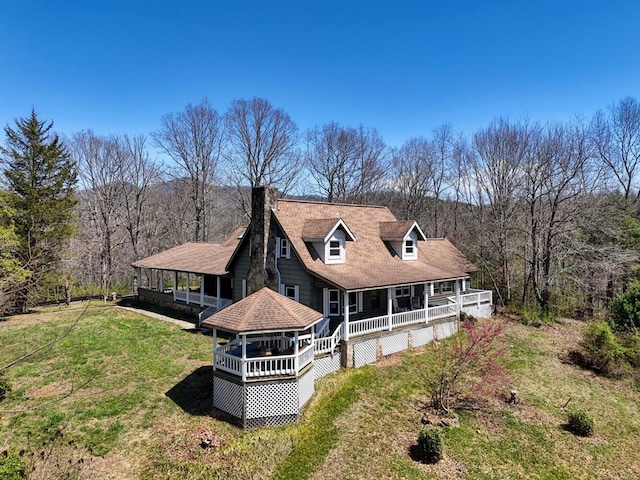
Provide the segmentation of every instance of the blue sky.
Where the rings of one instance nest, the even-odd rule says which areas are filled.
[[[77,0],[4,0],[0,12],[0,127],[36,109],[41,118],[53,119],[56,130],[67,135],[89,127],[99,134],[148,134],[159,128],[161,115],[182,110],[187,103],[198,103],[205,95],[222,114],[233,99],[263,97],[288,112],[301,129],[332,121],[351,126],[363,125],[377,128],[389,144],[397,146],[412,136],[426,135],[445,121],[468,136],[501,115],[539,120],[567,120],[576,115],[589,116],[628,95],[640,97],[640,2],[608,0],[532,1],[332,1],[247,1]]]

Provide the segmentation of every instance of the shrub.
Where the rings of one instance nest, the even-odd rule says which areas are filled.
[[[595,368],[607,373],[616,373],[625,366],[624,358],[625,350],[618,340],[608,323],[604,321],[595,321],[588,323],[583,332],[583,336],[581,344],[585,351],[587,361]]]
[[[427,386],[431,395],[433,406],[447,414],[456,406],[468,406],[470,402],[496,395],[508,381],[506,369],[500,362],[506,355],[507,349],[501,338],[507,326],[505,321],[493,319],[494,320],[479,320],[475,322],[463,322],[461,331],[442,344],[438,352],[440,365],[434,370],[435,374],[427,378]]]
[[[27,478],[26,475],[26,464],[18,454],[11,452],[3,451],[0,455],[0,480],[19,480]]]
[[[628,332],[640,329],[640,282],[636,281],[631,284],[626,292],[618,296],[612,303],[610,309],[612,323],[617,330]]]
[[[568,417],[568,425],[570,430],[574,433],[581,436],[592,436],[594,431],[594,421],[592,417],[585,411],[581,409],[577,409],[569,412]]]
[[[434,428],[424,428],[419,434],[417,442],[417,449],[420,460],[425,463],[436,463],[443,457],[443,441],[440,432]]]

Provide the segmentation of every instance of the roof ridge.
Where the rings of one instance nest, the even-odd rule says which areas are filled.
[[[356,207],[364,207],[375,208],[388,209],[388,207],[383,205],[357,204],[359,203],[354,204],[334,202],[321,201],[309,200],[287,199],[283,198],[279,198],[277,202],[298,203],[302,203],[317,204],[331,206]]]

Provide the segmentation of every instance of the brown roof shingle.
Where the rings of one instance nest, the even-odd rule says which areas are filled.
[[[323,319],[323,314],[276,292],[266,286],[215,314],[204,321],[203,325],[218,328],[229,332],[241,334],[304,330]]]
[[[415,221],[409,220],[402,220],[404,221],[384,222],[380,223],[380,237],[385,241],[402,241],[407,234],[413,229],[418,230],[419,240],[425,240],[424,235],[417,225]]]
[[[403,261],[381,238],[381,224],[388,223],[400,224],[387,207],[358,205],[350,205],[280,199],[274,214],[277,221],[289,239],[294,250],[307,270],[331,283],[347,290],[365,289],[379,287],[460,278],[477,269],[446,239],[434,239],[418,243],[418,259],[413,261]],[[326,265],[315,251],[314,247],[304,241],[304,234],[307,221],[318,219],[342,219],[357,240],[346,245],[346,263]],[[407,231],[413,223],[408,222]]]
[[[226,266],[246,229],[245,227],[237,228],[223,243],[190,242],[167,250],[143,259],[139,260],[132,264],[135,267],[150,268],[210,275],[223,275],[227,273]]]

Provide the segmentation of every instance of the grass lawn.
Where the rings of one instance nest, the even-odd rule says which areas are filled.
[[[116,478],[333,479],[356,478],[408,479],[549,478],[640,478],[640,460],[637,456],[637,440],[640,436],[639,394],[629,382],[598,377],[565,361],[567,351],[577,345],[581,324],[571,321],[539,328],[511,323],[507,335],[511,355],[507,362],[513,385],[522,401],[514,406],[495,401],[485,410],[460,412],[460,428],[445,429],[445,458],[436,465],[424,465],[412,460],[408,453],[422,427],[423,406],[428,397],[425,387],[425,376],[435,362],[432,348],[392,356],[375,366],[340,371],[316,382],[316,391],[299,424],[245,432],[224,421],[211,411],[211,337],[182,331],[178,326],[97,303],[82,315],[79,307],[48,309],[0,322],[0,363],[4,364],[57,336],[80,317],[74,328],[63,340],[12,367],[7,374],[14,389],[8,401],[0,403],[0,450],[42,452],[46,454],[34,464],[51,479],[64,468],[55,464],[84,459],[78,468],[81,478],[104,479]],[[595,419],[595,436],[586,438],[578,437],[563,429],[567,414],[562,407],[570,399],[570,405],[586,409]],[[63,434],[54,441],[46,441],[59,429]],[[205,440],[212,448],[200,447]]]

